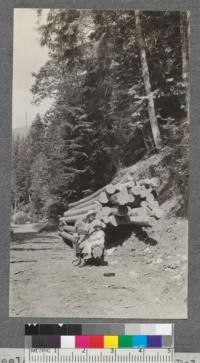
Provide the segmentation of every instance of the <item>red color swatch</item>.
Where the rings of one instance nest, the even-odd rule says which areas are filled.
[[[102,336],[90,336],[89,339],[89,344],[90,348],[104,348],[104,337]]]

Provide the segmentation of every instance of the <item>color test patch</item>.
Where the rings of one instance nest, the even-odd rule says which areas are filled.
[[[173,337],[167,336],[152,336],[154,335],[146,336],[139,335],[137,336],[87,336],[51,336],[37,336],[25,336],[25,348],[68,348],[85,349],[89,348],[114,349],[120,349],[124,348],[128,349],[133,348],[137,349],[142,348],[142,349],[149,348],[169,348],[173,347]]]
[[[50,346],[52,348],[60,348],[61,344],[61,337],[59,336],[48,336],[47,343],[48,341],[48,346]]]
[[[81,348],[85,349],[86,348],[90,348],[90,341],[89,336],[76,336],[75,339],[75,348]]]
[[[136,348],[147,348],[147,336],[137,335],[139,336],[133,336],[133,347]]]
[[[154,335],[173,336],[173,328],[172,324],[135,324],[103,323],[99,323],[95,324],[25,324],[25,336],[36,335],[61,335],[59,336],[67,335],[78,336],[76,335],[91,336],[95,335],[98,336],[108,336],[139,335]]]
[[[162,337],[160,336],[147,336],[147,347],[150,348],[161,348],[162,346]]]
[[[107,349],[107,348],[114,349],[118,348],[118,336],[104,336],[104,348]]]
[[[172,336],[168,336],[168,335],[166,336],[162,336],[162,348],[164,348],[173,347],[174,345],[174,337]]]
[[[87,349],[146,349],[173,348],[174,344],[173,326],[170,324],[95,324],[87,324],[83,325],[79,324],[44,324],[40,325],[34,324],[29,324],[25,326],[25,348],[52,348]],[[83,334],[83,331],[92,332],[94,334]],[[121,334],[110,334],[116,330]],[[144,334],[143,332],[148,332],[148,334]],[[102,332],[99,334],[96,332]]]
[[[75,336],[61,336],[61,348],[70,348],[68,349],[72,348],[71,349],[75,348]]]
[[[131,336],[119,336],[118,339],[118,348],[132,348],[133,344],[133,337]]]
[[[171,336],[172,336],[173,332],[172,331],[172,324],[156,324],[155,329],[155,335]]]
[[[99,349],[104,348],[104,336],[90,336],[90,348],[94,348],[98,349],[99,347]]]

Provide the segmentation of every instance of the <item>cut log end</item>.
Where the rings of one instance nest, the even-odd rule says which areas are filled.
[[[125,205],[129,203],[129,195],[127,191],[127,189],[122,190],[124,191],[118,192],[115,194],[111,196],[110,201],[115,205]]]
[[[74,226],[67,225],[63,225],[63,230],[66,232],[75,233],[76,231],[76,230]]]
[[[98,197],[98,201],[102,204],[107,204],[109,200],[105,192],[103,190],[103,193],[102,191]]]
[[[77,240],[77,238],[71,234],[64,231],[61,232],[60,230],[59,234],[64,240],[68,240],[69,241],[73,244],[75,244]]]
[[[109,218],[109,224],[110,224],[115,227],[119,226],[118,225],[116,218],[114,215],[111,215]]]
[[[110,195],[114,194],[116,189],[114,185],[112,184],[110,184],[106,186],[105,189],[106,193]]]

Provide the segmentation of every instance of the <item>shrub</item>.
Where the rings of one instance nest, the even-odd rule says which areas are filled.
[[[12,222],[15,224],[24,224],[29,221],[29,216],[27,215],[28,214],[22,211],[20,211],[16,213],[12,216]]]

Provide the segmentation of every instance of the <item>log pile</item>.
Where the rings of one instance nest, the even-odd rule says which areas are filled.
[[[162,211],[155,197],[157,188],[159,187],[159,181],[156,177],[151,179],[144,179],[138,182],[130,181],[125,183],[115,184],[110,184],[104,187],[92,194],[76,202],[69,204],[69,208],[60,219],[60,230],[59,234],[66,240],[70,241],[74,245],[78,244],[83,253],[89,256],[88,258],[99,258],[103,255],[105,235],[105,226],[110,225],[116,227],[125,224],[143,226],[151,226],[156,219],[160,219],[162,215]]]

